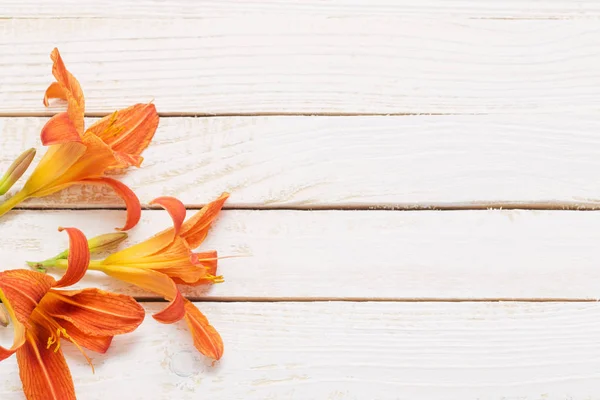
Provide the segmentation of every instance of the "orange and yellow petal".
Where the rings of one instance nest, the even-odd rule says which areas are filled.
[[[110,186],[121,199],[125,202],[127,214],[126,223],[122,228],[117,228],[118,230],[125,231],[134,227],[139,221],[141,217],[141,205],[139,199],[129,187],[117,180],[107,177],[99,177],[95,178],[91,178],[82,180],[81,183],[106,185]]]
[[[157,321],[167,324],[177,322],[185,316],[184,299],[176,285],[167,275],[148,269],[143,269],[128,267],[107,265],[100,269],[108,275],[120,280],[133,284],[143,289],[159,295],[171,302],[167,307],[153,316]]]
[[[146,260],[151,257],[162,252],[167,248],[171,249],[173,245],[173,229],[168,229],[144,241],[112,254],[104,261],[108,264],[117,265],[126,265],[138,263],[142,259]],[[183,243],[186,250],[188,249],[187,244]],[[153,262],[157,260],[148,260],[148,262]]]
[[[84,130],[84,120],[85,102],[83,92],[77,79],[67,70],[60,54],[56,47],[51,53],[51,58],[53,62],[52,72],[57,81],[58,87],[54,84],[49,85],[43,102],[47,103],[49,98],[55,97],[67,100],[68,106],[67,113],[78,133],[83,136]]]
[[[81,231],[75,228],[64,228],[60,227],[59,231],[67,231],[69,238],[69,249],[67,265],[67,270],[63,276],[55,285],[55,287],[65,287],[70,286],[80,281],[87,271],[90,259],[90,251],[88,246],[87,239]]]
[[[0,346],[0,361],[1,361],[9,357],[13,354],[24,344],[26,339],[25,332],[25,327],[16,317],[14,310],[6,297],[0,289],[0,300],[4,305],[8,313],[9,319],[12,324],[13,328],[13,343],[11,347],[7,349],[7,348]]]
[[[45,146],[70,142],[81,142],[81,137],[67,113],[59,113],[50,118],[41,131],[41,143]]]
[[[230,195],[227,193],[223,193],[219,198],[205,206],[183,224],[181,232],[181,236],[188,242],[190,248],[193,249],[199,246],[205,238],[212,223],[222,209],[224,203]]]
[[[27,324],[31,314],[41,300],[56,282],[51,276],[41,273],[29,270],[9,270],[0,273],[0,289],[7,300],[15,315],[17,320],[23,324]]]
[[[133,331],[141,324],[145,316],[144,310],[132,297],[108,292],[98,289],[90,288],[82,290],[71,291],[61,290],[51,290],[40,303],[39,307],[48,315],[58,320],[70,322],[85,334],[95,336],[112,336]]]
[[[192,257],[191,262],[196,265],[201,265],[206,268],[208,273],[212,275],[216,275],[217,271],[218,255],[216,250],[211,250],[209,251],[192,253]]]
[[[62,174],[54,181],[52,186],[57,187],[66,184],[72,184],[88,178],[101,177],[110,166],[116,163],[113,151],[98,138],[92,135],[85,135],[82,139],[82,143],[85,147],[85,152]],[[72,143],[66,143],[60,146],[69,145]]]
[[[40,340],[45,339],[35,337],[33,333],[28,332],[26,343],[17,351],[17,359],[24,392],[28,400],[76,400],[74,387],[71,375],[65,359],[60,349],[46,348],[45,343]]]
[[[216,276],[217,268],[217,252],[213,250],[214,251],[210,251],[199,253],[192,253],[192,264],[197,271],[201,271],[203,273],[191,274],[177,274],[176,271],[172,271],[169,269],[167,273],[172,277],[176,284],[181,284],[189,286],[196,286],[206,284],[210,284],[222,282],[222,277]]]
[[[156,198],[150,202],[150,205],[159,205],[165,209],[169,214],[173,222],[174,237],[179,235],[180,230],[185,220],[186,214],[186,210],[185,206],[181,201],[176,198],[168,196],[164,196]]]
[[[30,196],[42,196],[53,193],[63,188],[57,187],[56,183],[86,152],[86,146],[82,143],[70,142],[57,145],[51,145],[30,177],[25,184],[23,191]]]
[[[224,348],[222,339],[220,335],[212,325],[210,325],[207,319],[197,308],[194,304],[186,300],[185,303],[185,309],[186,313],[185,317],[188,327],[191,331],[195,347],[204,355],[213,359],[217,360],[221,358],[223,354]]]
[[[159,117],[154,104],[137,104],[132,106],[118,111],[101,119],[88,128],[87,132],[90,132],[99,137],[116,152],[123,163],[120,167],[125,167],[133,165],[137,166],[141,163],[142,159],[140,155],[147,147],[153,138],[159,122]]]

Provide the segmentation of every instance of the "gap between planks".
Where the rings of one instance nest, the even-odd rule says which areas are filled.
[[[350,205],[309,205],[305,206],[273,205],[267,205],[263,207],[238,205],[232,206],[226,205],[222,208],[226,210],[283,211],[366,211],[370,210],[387,211],[468,211],[491,210],[520,210],[575,211],[600,211],[600,201],[589,201],[587,202],[483,202],[444,204],[439,203],[423,204],[414,204],[366,205],[362,206]],[[88,210],[94,211],[109,210],[125,210],[125,207],[119,206],[88,207],[83,204],[80,206],[66,205],[62,207],[58,205],[38,206],[27,207],[26,204],[15,208],[15,210],[30,211],[38,211],[69,210],[75,211]],[[200,210],[205,204],[186,204],[186,210]],[[161,207],[143,205],[142,210],[161,210]]]
[[[576,298],[411,298],[379,298],[375,297],[371,298],[357,297],[312,297],[308,298],[282,297],[217,297],[219,296],[208,297],[186,296],[188,300],[201,303],[319,303],[338,302],[359,303],[363,302],[388,303],[462,303],[466,302],[489,303],[595,303],[600,302],[600,299]],[[144,302],[167,303],[165,299],[154,297],[140,297],[133,296],[140,303]]]

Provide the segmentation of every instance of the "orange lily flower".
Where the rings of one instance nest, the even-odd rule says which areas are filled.
[[[44,99],[44,104],[48,106],[48,100],[54,98],[66,100],[68,105],[67,111],[53,116],[42,129],[41,136],[42,143],[49,148],[21,191],[0,206],[0,216],[28,198],[43,197],[54,193],[74,184],[101,184],[111,186],[126,203],[128,212],[126,223],[122,230],[130,229],[138,223],[141,213],[141,208],[138,198],[127,186],[116,180],[104,175],[107,171],[135,166],[139,167],[143,159],[140,155],[149,144],[158,126],[159,117],[153,104],[138,104],[115,112],[101,119],[88,128],[84,130],[84,117],[85,103],[82,89],[76,78],[67,70],[56,47],[51,54],[53,65],[52,72],[57,81],[51,84],[47,90]]]
[[[195,347],[203,354],[214,359],[220,359],[223,353],[223,342],[217,331],[209,323],[206,317],[189,301],[183,298],[176,284],[195,286],[202,284],[223,282],[222,276],[216,276],[217,262],[217,251],[194,253],[191,249],[197,248],[206,237],[210,227],[229,195],[225,192],[219,198],[205,206],[185,222],[186,210],[184,205],[177,199],[170,197],[159,197],[150,204],[159,204],[168,211],[172,218],[174,226],[143,242],[115,253],[103,260],[92,260],[88,269],[102,271],[108,275],[162,296],[171,303],[166,308],[154,315],[155,319],[161,323],[170,324],[185,318],[193,337]],[[66,261],[54,258],[40,263],[32,263],[29,265],[66,267]]]
[[[55,289],[72,285],[81,279],[86,272],[90,257],[85,236],[79,230],[72,228],[65,228],[70,238],[70,249],[67,269],[63,277],[58,281],[48,275],[30,270],[11,270],[0,273],[0,299],[7,310],[14,329],[13,345],[9,350],[0,346],[0,361],[16,353],[24,391],[28,400],[76,400],[74,386],[68,366],[60,348],[61,337],[71,342],[84,354],[91,366],[91,361],[82,348],[102,353],[106,352],[112,340],[113,336],[130,332],[136,329],[144,319],[144,310],[133,298],[96,289],[72,290],[61,290]]]

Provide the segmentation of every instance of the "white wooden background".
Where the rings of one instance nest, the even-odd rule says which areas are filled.
[[[221,333],[225,342],[225,357],[213,366],[195,352],[184,326],[162,326],[149,317],[135,334],[117,338],[107,356],[94,356],[95,376],[76,350],[67,352],[80,399],[461,399],[600,399],[600,256],[600,186],[600,2],[588,0],[310,0],[175,0],[0,0],[0,166],[3,171],[23,149],[37,144],[40,127],[57,108],[44,109],[41,98],[51,80],[49,52],[56,45],[85,90],[89,117],[102,116],[122,106],[153,99],[162,117],[155,140],[145,154],[144,167],[122,176],[145,204],[158,195],[176,195],[194,210],[226,190],[233,194],[203,248],[217,248],[222,255],[242,255],[219,263],[225,284],[186,291]],[[52,256],[66,247],[66,237],[55,232],[58,225],[76,225],[91,236],[109,231],[123,220],[122,204],[109,192],[96,187],[74,187],[52,197],[31,201],[1,220],[0,270],[22,267],[25,260]],[[0,399],[23,400],[15,359],[0,363]],[[139,297],[150,313],[162,305],[134,288],[91,273],[80,286],[94,285]],[[147,208],[128,242],[135,243],[169,224],[167,213]],[[11,333],[0,329],[2,340]]]

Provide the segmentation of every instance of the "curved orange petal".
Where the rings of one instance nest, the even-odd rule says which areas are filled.
[[[50,146],[25,184],[23,190],[29,195],[41,196],[53,193],[61,189],[56,187],[56,182],[83,156],[86,151],[86,147],[83,143],[70,142],[57,145]]]
[[[118,111],[101,119],[88,128],[87,132],[91,132],[100,138],[116,152],[121,159],[123,163],[122,167],[133,165],[137,166],[141,163],[142,159],[139,155],[146,149],[153,137],[157,128],[159,121],[159,117],[154,104],[136,104],[132,106]]]
[[[81,137],[67,113],[59,113],[50,118],[41,130],[41,141],[44,146],[69,142],[81,142]]]
[[[75,228],[65,228],[59,227],[58,230],[61,231],[66,230],[69,236],[69,249],[67,266],[67,270],[60,280],[56,282],[55,287],[64,287],[73,285],[81,280],[87,271],[90,259],[90,251],[88,246],[87,239],[81,231]]]
[[[0,361],[1,361],[9,357],[17,351],[25,342],[25,328],[23,324],[19,322],[13,309],[10,303],[2,291],[0,289],[0,300],[4,305],[8,313],[11,322],[13,327],[13,343],[11,348],[7,349],[1,346],[0,347]]]
[[[199,246],[205,238],[212,223],[222,208],[229,195],[228,193],[223,193],[219,198],[205,206],[183,224],[181,232],[181,236],[188,242],[190,248],[193,249]]]
[[[148,204],[152,205],[157,204],[164,208],[168,212],[172,219],[174,227],[174,236],[178,235],[180,231],[186,216],[186,210],[185,205],[181,201],[176,198],[168,196],[163,196],[154,199]]]
[[[56,282],[51,276],[39,272],[19,269],[21,270],[11,270],[0,272],[0,289],[8,300],[8,303],[12,308],[18,321],[26,325],[31,314],[40,301],[44,296]]]
[[[145,311],[132,297],[108,292],[94,288],[90,288],[82,290],[69,291],[63,290],[51,290],[40,303],[42,310],[53,317],[70,322],[85,334],[95,336],[112,336],[133,331],[141,324],[145,316]]]
[[[179,290],[171,279],[167,275],[148,269],[142,269],[118,266],[102,266],[100,269],[108,275],[120,280],[133,284],[141,288],[159,295],[170,301],[170,304],[164,309],[153,316],[157,321],[167,324],[176,322],[182,319],[185,315],[184,300]]]
[[[74,387],[71,375],[67,364],[61,350],[47,349],[45,345],[40,345],[42,340],[46,340],[48,338],[35,338],[32,333],[28,333],[26,342],[17,352],[17,359],[24,392],[28,400],[76,400]]]
[[[67,331],[68,337],[64,337],[63,339],[74,342],[83,347],[95,352],[103,354],[106,353],[112,342],[113,336],[93,336],[84,332],[68,321],[64,320],[60,320],[60,325]]]
[[[57,48],[54,48],[50,55],[53,62],[52,72],[62,90],[61,96],[67,100],[68,104],[67,112],[77,132],[82,135],[84,131],[84,118],[85,102],[83,92],[79,83],[75,77],[67,70]],[[59,93],[58,90],[51,85],[46,91],[50,90],[54,93]]]
[[[43,101],[43,103],[47,108],[49,105],[49,100],[55,98],[63,100],[67,100],[66,94],[65,93],[61,86],[58,82],[52,82],[46,90]]]
[[[110,186],[116,193],[126,203],[127,217],[125,225],[121,228],[117,228],[118,230],[125,231],[134,227],[139,221],[141,217],[141,205],[139,199],[129,187],[117,180],[107,177],[99,177],[97,178],[91,178],[82,180],[81,183],[100,184],[105,184]]]
[[[208,357],[218,360],[222,357],[224,349],[223,342],[221,337],[214,327],[210,325],[206,317],[198,310],[194,304],[186,300],[185,303],[185,309],[186,313],[185,318],[192,335],[195,347],[203,354]]]

